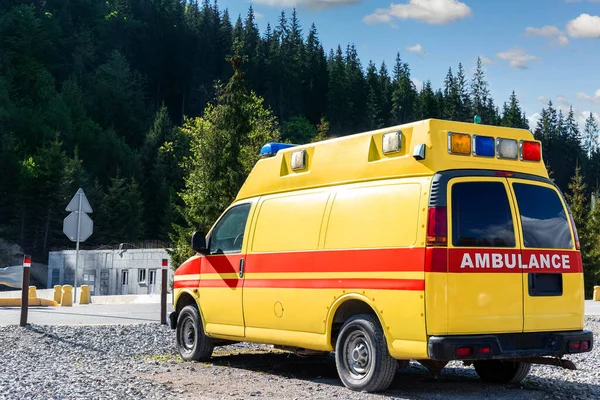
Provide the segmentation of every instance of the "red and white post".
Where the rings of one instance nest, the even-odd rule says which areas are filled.
[[[21,311],[20,326],[23,327],[27,325],[28,309],[29,287],[31,261],[31,255],[24,255],[23,264],[22,294]]]
[[[168,268],[168,259],[162,259],[162,263],[161,270],[162,274],[161,293],[161,324],[165,325],[167,324],[166,317],[166,312],[167,290],[167,286],[168,274],[167,276]]]

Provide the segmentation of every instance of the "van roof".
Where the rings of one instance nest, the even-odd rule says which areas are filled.
[[[365,181],[414,176],[430,176],[441,171],[463,169],[481,169],[516,172],[549,177],[543,161],[525,161],[518,159],[501,159],[496,156],[482,157],[472,155],[451,154],[449,150],[449,133],[468,133],[473,144],[473,135],[494,137],[492,152],[496,153],[497,138],[516,139],[518,145],[521,140],[535,141],[532,134],[529,130],[450,121],[434,119],[426,120],[365,132],[298,146],[269,146],[275,154],[271,157],[259,159],[239,192],[236,200],[289,191]],[[384,154],[382,150],[383,134],[401,131],[401,150],[392,153]],[[296,170],[291,169],[292,153],[305,150],[305,168]],[[425,159],[419,159],[412,154],[419,145],[425,145]]]

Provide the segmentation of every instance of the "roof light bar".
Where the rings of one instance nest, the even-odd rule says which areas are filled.
[[[471,138],[469,134],[460,133],[452,132],[448,132],[448,152],[452,154],[471,155]]]
[[[274,156],[280,150],[296,146],[295,144],[278,143],[272,142],[264,145],[261,149],[259,154],[261,158]]]
[[[517,160],[518,156],[518,145],[517,140],[513,139],[498,138],[496,141],[496,149],[497,157],[503,159],[508,159]]]
[[[483,157],[495,157],[495,141],[493,137],[483,136],[477,135],[473,135],[473,155]]]
[[[523,141],[523,139],[520,143],[520,150],[521,148],[520,155],[521,153],[520,159],[526,161],[541,161],[541,146],[539,142],[529,141]]]

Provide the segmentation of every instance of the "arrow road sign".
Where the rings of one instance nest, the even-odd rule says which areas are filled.
[[[85,213],[92,213],[93,211],[87,198],[84,193],[81,187],[76,193],[66,208],[66,211],[72,212],[81,211]],[[79,202],[81,196],[81,210],[79,207]]]
[[[74,242],[84,242],[90,237],[93,232],[93,222],[91,218],[85,213],[81,212],[81,217],[79,233],[79,238],[77,238],[78,218],[78,212],[73,212],[67,216],[64,220],[63,225],[63,231],[70,240]]]

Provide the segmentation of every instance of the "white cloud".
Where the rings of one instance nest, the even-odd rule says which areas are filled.
[[[504,52],[498,52],[497,57],[503,60],[508,61],[510,66],[515,68],[522,69],[527,69],[528,67],[527,63],[538,59],[538,57],[533,55],[527,54],[525,50],[518,48],[513,48],[509,50]]]
[[[563,45],[567,45],[569,41],[565,34],[558,28],[554,26],[547,25],[541,28],[527,27],[525,31],[525,36],[539,36],[553,38],[552,43]]]
[[[583,92],[580,92],[576,93],[577,98],[581,100],[589,102],[593,104],[600,104],[600,89],[598,89],[593,95],[589,95]]]
[[[277,8],[305,7],[312,10],[319,10],[341,6],[357,4],[363,1],[361,0],[252,0],[254,3]]]
[[[549,100],[547,97],[543,96],[538,96],[537,99],[538,102],[545,104],[547,104]]]
[[[540,119],[541,117],[540,113],[535,113],[527,117],[529,124],[531,130],[534,130],[537,123]]]
[[[488,58],[484,56],[480,56],[481,62],[486,65],[494,64],[495,62],[489,58]]]
[[[391,3],[388,8],[378,8],[371,14],[364,17],[363,21],[368,24],[389,23],[394,19],[403,20],[407,20],[411,19],[430,24],[439,25],[444,25],[471,16],[472,12],[469,6],[458,0],[409,0],[409,3]]]
[[[559,96],[556,98],[556,102],[559,104],[568,105],[569,103],[568,99],[564,96]]]
[[[409,46],[405,48],[408,52],[414,53],[420,56],[424,56],[426,53],[423,48],[421,44],[417,44],[413,46]]]
[[[588,14],[582,14],[578,17],[568,22],[566,28],[568,33],[571,37],[580,38],[589,38],[596,39],[600,38],[600,16],[592,16]]]
[[[264,18],[264,14],[260,13],[261,12],[254,11],[254,15],[257,20],[263,19]]]
[[[412,77],[411,79],[413,83],[418,91],[421,91],[423,87],[423,82],[417,78]]]

